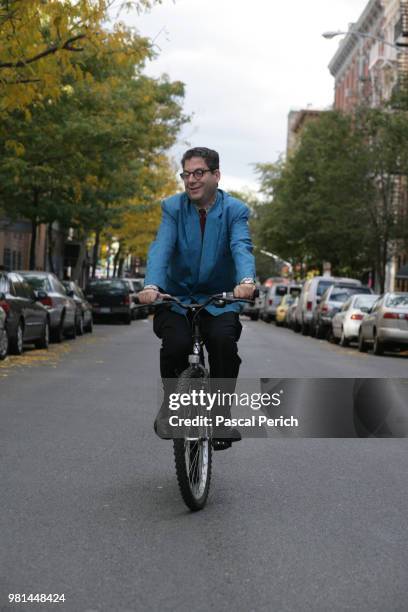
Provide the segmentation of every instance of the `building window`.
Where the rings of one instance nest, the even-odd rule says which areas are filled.
[[[8,248],[4,248],[3,255],[3,264],[7,271],[11,269],[11,250]]]

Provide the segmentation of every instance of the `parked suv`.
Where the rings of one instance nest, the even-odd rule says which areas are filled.
[[[304,336],[310,334],[310,326],[312,322],[314,309],[316,305],[320,301],[323,294],[332,284],[345,282],[354,286],[361,287],[361,282],[356,279],[327,276],[315,276],[304,283],[296,310],[295,317],[295,323],[294,327],[295,331],[301,331]]]
[[[134,302],[132,305],[133,285],[130,289],[130,282],[126,280],[114,278],[115,279],[99,279],[91,280],[86,287],[85,294],[87,300],[92,304],[93,312],[95,316],[101,315],[118,317],[125,323],[130,325],[133,317],[132,313],[134,305]]]
[[[340,311],[343,304],[349,299],[351,295],[358,294],[372,294],[371,288],[356,285],[348,282],[342,282],[331,285],[324,293],[320,301],[316,306],[313,314],[313,318],[310,327],[310,333],[320,339],[331,335],[332,329],[332,320],[335,314]]]

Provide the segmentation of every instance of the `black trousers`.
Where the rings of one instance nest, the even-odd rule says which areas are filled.
[[[237,342],[240,336],[242,328],[238,314],[234,312],[227,312],[215,317],[203,309],[200,314],[200,328],[209,357],[210,377],[215,378],[222,378],[237,379],[241,360],[238,354]],[[192,339],[191,324],[187,317],[174,312],[167,308],[156,310],[153,325],[154,332],[162,341],[162,347],[160,353],[160,364],[161,378],[166,379],[175,378],[188,367],[188,356],[192,350]]]

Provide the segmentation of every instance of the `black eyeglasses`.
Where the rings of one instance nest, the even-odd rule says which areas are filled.
[[[205,173],[209,172],[213,173],[213,170],[207,169],[200,169],[200,168],[190,172],[185,171],[179,174],[180,178],[184,181],[187,181],[188,179],[191,175],[196,179],[201,179],[204,175]]]

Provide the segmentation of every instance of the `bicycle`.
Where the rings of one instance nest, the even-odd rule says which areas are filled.
[[[182,498],[189,509],[193,511],[201,510],[207,502],[210,486],[212,467],[212,451],[230,447],[231,441],[213,438],[212,433],[212,426],[205,423],[184,428],[182,438],[173,438],[174,454],[177,479]],[[241,302],[254,303],[254,301],[241,298],[235,298],[232,292],[212,295],[204,304],[183,304],[175,297],[165,297],[162,301],[154,302],[153,306],[175,303],[191,314],[191,325],[193,345],[192,353],[188,357],[189,367],[179,375],[174,393],[191,395],[192,389],[208,391],[210,387],[210,377],[204,361],[203,341],[199,325],[199,314],[208,305],[212,303],[216,306],[221,308],[228,303]],[[195,416],[200,416],[199,409],[194,412],[195,406],[190,404],[185,410],[184,417],[193,420]]]

